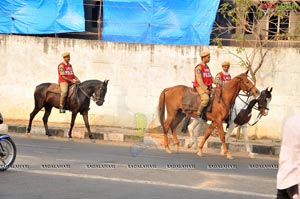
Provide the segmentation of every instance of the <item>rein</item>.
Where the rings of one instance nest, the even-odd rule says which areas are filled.
[[[257,123],[258,123],[262,116],[262,113],[261,115],[260,111],[256,118],[254,122],[255,123],[250,124],[249,122],[247,123],[249,126],[253,126]],[[249,103],[242,99],[240,96],[245,96],[249,97],[247,99],[248,102],[248,99],[251,97],[245,94],[239,94],[238,97],[246,106],[246,107],[249,106]],[[259,110],[259,108],[254,105],[252,108],[252,109]],[[255,103],[255,104],[258,103],[258,99]]]
[[[263,114],[259,113],[254,123],[250,124],[248,121],[248,124],[249,126],[253,126],[254,125],[261,119],[262,115]]]
[[[238,90],[239,88],[237,87],[236,91],[234,93],[234,97],[233,97],[231,102],[230,103],[228,108],[226,104],[224,101],[223,97],[222,93],[223,94],[222,90],[224,89],[228,91],[229,92],[231,92],[229,89],[225,88],[222,86],[220,88],[220,94],[218,102],[222,101],[226,108],[229,110],[231,109],[233,104],[234,104],[235,98],[239,95],[238,92],[239,94]],[[240,80],[239,82],[240,85],[242,81],[241,80],[242,79],[237,78]]]
[[[83,94],[88,98],[95,102],[99,101],[99,99],[95,99],[97,98],[93,95],[89,96],[80,86],[80,85],[79,83],[78,87]]]
[[[257,101],[258,105],[257,109],[255,106],[256,111],[257,110],[261,109],[260,108],[260,104],[259,106],[260,101],[265,100],[269,97],[266,97],[262,98],[261,99],[262,93]],[[263,116],[259,111],[258,117],[257,115],[256,121],[252,124],[247,123],[249,124],[248,125],[252,126],[256,124],[261,118]],[[269,110],[269,108],[267,107],[264,108],[267,110]],[[271,89],[270,93],[272,91]]]

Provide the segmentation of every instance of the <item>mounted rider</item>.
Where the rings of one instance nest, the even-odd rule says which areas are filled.
[[[195,79],[193,83],[193,86],[197,91],[201,98],[201,102],[197,110],[196,114],[197,118],[200,118],[203,110],[208,104],[210,91],[212,89],[212,85],[214,81],[214,80],[211,74],[209,66],[207,64],[210,60],[210,53],[208,52],[203,52],[200,54],[201,58],[201,63],[197,65],[194,69],[194,73]]]
[[[226,83],[231,80],[231,76],[229,72],[230,66],[230,62],[226,61],[224,61],[221,66],[222,66],[222,71],[221,71],[216,75],[215,79],[217,83],[217,85],[222,86]]]
[[[68,92],[69,87],[71,84],[80,83],[80,81],[76,76],[73,71],[72,65],[70,63],[70,53],[68,52],[64,52],[62,55],[63,59],[63,63],[62,61],[58,66],[58,82],[60,86],[60,90],[61,92],[59,105],[60,107],[59,113],[65,113],[65,103]]]

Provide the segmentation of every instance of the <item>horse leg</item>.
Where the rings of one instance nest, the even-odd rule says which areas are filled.
[[[90,139],[93,140],[94,138],[91,132],[89,123],[88,118],[88,112],[84,112],[82,115],[85,123],[86,129],[87,127],[88,134]]]
[[[164,123],[164,133],[163,131],[164,135],[164,143],[165,149],[167,153],[172,153],[169,147],[168,133],[169,129],[174,117],[173,114],[169,114],[168,112],[168,115]]]
[[[191,119],[190,116],[186,116],[184,120],[184,123],[181,130],[183,133],[186,133],[187,129],[188,131],[188,126]]]
[[[227,159],[233,159],[232,155],[230,153],[227,148],[225,140],[225,133],[223,127],[222,122],[216,122],[216,126],[218,129],[219,134],[221,142],[222,142],[222,146],[224,154],[227,156]]]
[[[198,143],[199,131],[201,127],[201,123],[199,121],[199,123],[195,128],[193,131],[193,139],[192,137],[194,144],[194,149],[197,149],[198,147]]]
[[[237,132],[236,135],[236,140],[238,140],[240,138],[241,126],[238,126]]]
[[[30,117],[29,122],[27,129],[27,133],[25,134],[30,134],[32,123],[33,120],[36,115],[42,108],[43,107],[35,107],[33,111],[30,113]]]
[[[53,106],[47,105],[45,107],[45,112],[43,117],[43,121],[45,129],[46,135],[51,136],[53,135],[49,132],[47,121],[48,123],[48,118],[51,113],[52,107]]]
[[[173,137],[173,143],[176,147],[176,152],[180,151],[179,150],[179,142],[177,137],[176,128],[181,121],[182,121],[185,116],[186,115],[182,113],[181,110],[177,112],[176,116],[172,122],[170,126],[171,126],[171,129]]]
[[[202,150],[204,145],[206,141],[209,137],[215,128],[216,127],[214,122],[212,122],[209,126],[204,135],[204,136],[201,141],[199,147],[197,154],[198,156],[202,156]]]
[[[231,135],[233,131],[236,126],[234,122],[232,121],[230,121],[229,126],[227,130],[227,132],[225,138],[226,142],[228,142]]]
[[[228,126],[227,132],[225,138],[226,144],[228,142],[231,135],[233,131],[236,126],[234,122],[232,121],[229,122],[229,128]],[[226,155],[225,154],[223,150],[223,146],[221,146],[221,150],[220,154],[222,155]]]
[[[186,146],[189,148],[191,148],[193,145],[197,143],[197,136],[196,136],[194,131],[195,129],[199,124],[199,120],[195,119],[194,119],[191,124],[188,125],[188,129],[191,140],[189,144]]]
[[[68,134],[68,136],[69,140],[72,140],[72,130],[74,126],[75,120],[78,112],[72,112],[72,116],[71,120],[70,127]]]
[[[242,131],[244,136],[245,146],[246,146],[246,150],[250,158],[256,158],[256,154],[251,152],[250,146],[249,143],[248,134],[247,127],[248,129],[247,124],[245,124],[241,126]]]

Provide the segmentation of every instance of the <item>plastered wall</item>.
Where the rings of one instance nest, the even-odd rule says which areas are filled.
[[[91,102],[90,119],[91,125],[104,125],[135,128],[139,115],[145,115],[148,127],[154,127],[159,125],[157,117],[157,107],[159,94],[164,88],[180,84],[192,86],[194,66],[200,61],[199,52],[203,50],[211,52],[211,61],[209,65],[213,75],[220,71],[222,62],[226,60],[231,61],[231,71],[232,77],[239,74],[245,70],[240,66],[238,58],[229,52],[236,52],[234,47],[219,49],[213,46],[186,46],[164,45],[151,45],[105,42],[101,41],[40,37],[5,35],[0,35],[0,76],[1,80],[0,89],[0,110],[6,118],[28,120],[30,113],[34,107],[33,94],[36,85],[45,82],[57,82],[57,66],[62,60],[61,53],[68,50],[71,54],[71,63],[77,76],[83,81],[90,79],[109,80],[108,90],[104,106],[98,107],[95,103]],[[273,97],[270,107],[269,115],[262,118],[258,124],[249,128],[250,133],[262,137],[266,136],[276,139],[281,138],[283,125],[287,117],[295,112],[299,112],[300,102],[299,98],[300,88],[299,84],[300,76],[300,67],[299,50],[295,48],[287,48],[283,49],[273,49],[266,57],[263,66],[257,74],[257,87],[262,90],[267,87],[273,87]],[[53,109],[49,121],[56,122],[70,122],[71,113],[59,114],[57,109]],[[43,111],[36,116],[35,120],[42,120]],[[81,116],[77,116],[76,123],[83,123]],[[248,55],[253,51],[248,48]],[[238,56],[246,56],[242,54]]]

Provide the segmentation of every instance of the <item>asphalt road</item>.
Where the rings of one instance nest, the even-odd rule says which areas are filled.
[[[173,199],[192,198],[236,199],[275,198],[276,188],[276,177],[278,162],[278,157],[259,155],[257,159],[249,159],[244,152],[236,153],[234,160],[228,160],[211,149],[204,149],[205,157],[198,157],[195,153],[184,150],[178,153],[168,154],[159,148],[151,147],[145,147],[140,144],[109,143],[103,142],[91,143],[87,141],[76,140],[70,143],[65,139],[49,139],[45,137],[27,137],[23,135],[11,134],[17,146],[18,154],[14,166],[7,171],[0,173],[0,199],[63,199],[122,198],[140,199],[145,198],[153,199],[169,198]]]

